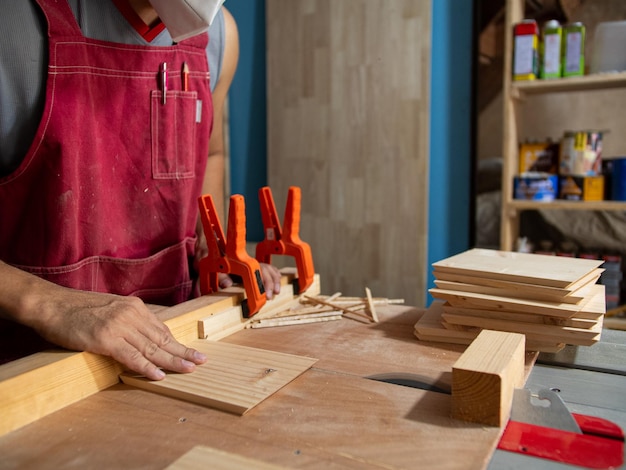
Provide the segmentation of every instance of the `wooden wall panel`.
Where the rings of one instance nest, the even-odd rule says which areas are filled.
[[[322,277],[322,293],[339,291],[346,295],[363,295],[365,286],[371,288],[374,295],[401,298],[414,305],[424,305],[427,273],[427,232],[431,10],[431,0],[267,0],[268,102],[268,178],[278,208],[284,207],[288,186],[295,185],[302,187],[301,237],[312,245],[316,271]]]

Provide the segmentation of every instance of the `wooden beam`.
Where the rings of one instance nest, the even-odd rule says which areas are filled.
[[[483,330],[452,367],[452,418],[492,426],[503,426],[509,419],[514,389],[524,386],[525,337],[521,334]]]

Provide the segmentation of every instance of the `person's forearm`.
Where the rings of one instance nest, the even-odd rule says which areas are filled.
[[[0,261],[0,294],[0,317],[14,321],[31,327],[35,327],[37,322],[36,306],[43,295],[48,291],[56,289],[58,286],[12,266]]]

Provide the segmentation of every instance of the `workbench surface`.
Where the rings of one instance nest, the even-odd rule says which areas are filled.
[[[118,384],[0,437],[0,468],[165,468],[195,446],[203,445],[282,466],[294,468],[408,468],[477,469],[486,468],[500,436],[501,429],[457,421],[449,418],[451,395],[373,380],[365,377],[380,374],[406,376],[443,388],[450,388],[452,366],[466,347],[458,345],[419,342],[413,334],[414,326],[423,310],[402,306],[378,307],[380,322],[367,324],[348,319],[305,325],[243,330],[223,339],[227,342],[318,358],[313,367],[243,416],[235,415]],[[536,355],[527,352],[527,374]]]

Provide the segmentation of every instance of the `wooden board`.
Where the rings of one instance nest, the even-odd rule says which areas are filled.
[[[364,285],[391,298],[404,297],[408,305],[423,306],[426,302],[428,260],[430,75],[432,1],[394,0],[393,5],[387,0],[270,0],[256,3],[265,5],[267,24],[267,89],[267,145],[268,178],[279,212],[284,205],[289,185],[302,187],[301,236],[310,244],[327,293],[341,291],[346,295],[361,295]],[[363,256],[362,247],[368,247],[367,256]]]
[[[586,276],[603,264],[603,260],[593,260],[545,255],[483,249],[475,248],[432,264],[436,271],[469,275],[477,277],[502,280],[561,288],[567,288]]]
[[[170,465],[166,467],[166,470],[205,470],[209,468],[212,470],[240,470],[245,468],[259,470],[275,470],[284,469],[284,467],[274,465],[255,459],[249,458],[236,454],[219,450],[206,446],[197,446]]]
[[[592,328],[586,329],[581,329],[564,326],[554,325],[541,325],[533,323],[511,321],[491,318],[487,319],[483,318],[464,315],[449,314],[444,312],[441,317],[444,322],[444,326],[448,323],[455,325],[460,325],[466,327],[474,327],[526,334],[529,337],[536,339],[542,339],[546,342],[562,343],[589,346],[600,340],[602,329],[602,320],[598,321]]]
[[[589,290],[591,286],[587,285],[575,291],[569,295],[561,296],[554,295],[547,293],[540,293],[519,288],[519,286],[526,286],[526,284],[508,283],[512,286],[508,288],[485,286],[468,283],[435,279],[434,283],[438,288],[446,290],[477,293],[504,297],[544,301],[555,303],[578,304],[586,298],[585,296]]]
[[[482,329],[477,327],[467,328],[452,329],[444,327],[442,320],[443,309],[444,303],[440,301],[434,301],[414,326],[414,335],[421,341],[438,342],[456,344],[464,344],[468,345],[477,337]],[[526,347],[527,351],[533,351],[555,353],[563,349],[566,343],[550,341],[530,337],[526,337]]]
[[[162,381],[153,381],[131,373],[124,373],[120,375],[121,380],[127,384],[168,396],[242,415],[272,394],[300,375],[315,363],[317,359],[280,353],[261,349],[204,340],[197,340],[188,345],[209,356],[208,362],[199,366],[190,374],[168,373]]]
[[[579,318],[596,318],[605,311],[604,285],[594,284],[591,289],[587,300],[578,305],[540,301],[535,301],[468,292],[456,291],[434,288],[428,291],[436,298],[446,300],[453,306],[462,307],[479,308],[484,307],[495,310],[523,313],[530,313],[562,318],[567,318],[575,316]]]
[[[571,303],[577,303],[579,295],[573,295],[580,289],[591,284],[595,284],[599,279],[604,269],[597,268],[576,282],[565,288],[560,288],[541,285],[536,285],[505,280],[485,278],[474,276],[445,272],[434,270],[432,275],[438,280],[456,282],[480,286],[490,287],[522,292],[530,298],[537,299],[554,300],[563,299],[566,303],[566,298],[572,296],[577,300]]]
[[[552,317],[545,315],[540,315],[529,313],[518,313],[484,309],[479,308],[455,307],[447,303],[443,303],[443,312],[457,315],[477,317],[487,319],[494,319],[530,323],[545,325],[552,325],[565,326],[583,329],[588,329],[594,327],[603,315],[599,315],[594,319],[584,319],[572,317],[568,318],[556,317]]]

